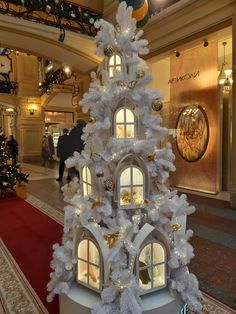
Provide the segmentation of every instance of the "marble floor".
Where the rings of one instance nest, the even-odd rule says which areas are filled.
[[[236,210],[231,209],[228,201],[188,194],[188,202],[196,206],[196,212],[188,218],[188,227],[194,231],[194,236],[191,241],[192,245],[194,246],[195,256],[190,265],[190,271],[196,274],[199,280],[201,289],[232,308],[236,309]],[[40,199],[46,203],[54,207],[63,211],[63,207],[67,204],[63,202],[63,196],[61,190],[61,186],[66,183],[66,173],[65,171],[63,183],[57,182],[58,172],[58,162],[52,164],[48,164],[44,168],[37,164],[32,165],[28,164],[22,164],[22,170],[31,173],[27,189],[30,194]]]

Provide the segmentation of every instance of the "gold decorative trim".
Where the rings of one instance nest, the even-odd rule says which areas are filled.
[[[49,313],[29,283],[10,253],[7,249],[1,238],[0,241],[0,313],[6,313],[11,314],[16,313],[49,314]]]
[[[201,313],[204,314],[202,313],[221,314],[235,314],[235,311],[226,305],[224,304],[212,297],[203,292],[202,293],[203,297],[201,302],[203,307]],[[194,312],[190,311],[190,314],[194,314]]]
[[[45,214],[55,221],[61,225],[64,225],[64,213],[61,211],[47,204],[41,200],[34,196],[28,193],[27,196],[26,202],[27,202]]]

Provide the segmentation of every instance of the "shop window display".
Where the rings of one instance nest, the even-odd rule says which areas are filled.
[[[143,204],[144,200],[144,179],[142,171],[138,168],[133,166],[131,166],[126,168],[121,172],[120,179],[120,198],[119,200],[120,206],[127,206],[138,205]]]
[[[84,168],[83,166],[82,177],[83,192],[84,196],[89,195],[92,193],[91,175],[90,169],[86,166]]]
[[[115,133],[117,138],[134,138],[135,136],[135,119],[134,114],[131,109],[126,108],[122,108],[118,110],[115,116]]]
[[[209,132],[208,123],[207,117],[202,107],[194,105],[191,105],[184,108],[180,114],[177,123],[177,144],[178,150],[180,154],[185,160],[190,161],[194,161],[198,160],[202,157],[205,152],[207,148],[209,136]]]
[[[138,280],[140,287],[144,289],[144,290],[157,289],[161,288],[166,285],[166,260],[164,248],[163,249],[162,245],[156,242],[151,242],[143,247],[139,255],[137,268],[138,270]]]
[[[78,246],[78,253],[77,274],[77,279],[79,282],[89,286],[97,290],[99,290],[101,285],[100,284],[100,255],[98,250],[95,244],[90,240],[86,239],[81,241]]]

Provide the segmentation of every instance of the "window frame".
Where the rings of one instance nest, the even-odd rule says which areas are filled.
[[[110,79],[114,79],[115,77],[114,73],[117,69],[118,65],[120,68],[121,73],[123,69],[123,67],[122,56],[118,53],[114,53],[113,55],[108,58],[107,65],[107,69],[108,75]],[[110,65],[110,61],[113,56],[114,58],[114,65]],[[117,63],[116,57],[118,56],[120,59],[120,63]],[[110,75],[110,69],[113,69],[113,76]]]
[[[144,202],[140,204],[134,204],[133,201],[133,187],[142,187],[143,189],[143,200],[145,200],[146,191],[145,190],[145,176],[143,170],[139,167],[135,165],[128,165],[125,167],[123,167],[119,173],[118,184],[118,207],[122,209],[136,208],[140,208],[144,207]],[[121,189],[122,188],[130,188],[131,192],[131,203],[128,205],[121,205],[120,201]],[[122,173],[129,168],[131,169],[130,185],[121,185],[121,183],[120,181]],[[143,183],[142,185],[140,184],[133,185],[133,168],[134,168],[138,169],[141,173],[143,177]]]
[[[77,245],[77,249],[76,256],[77,260],[76,267],[76,282],[88,288],[97,292],[101,292],[103,283],[102,282],[102,266],[103,264],[102,259],[102,255],[98,245],[94,240],[87,236],[79,240]],[[99,288],[96,288],[90,285],[89,282],[89,266],[99,267],[99,279],[100,277],[99,284]],[[99,265],[97,265],[89,261],[89,242],[92,242],[95,246],[98,252],[99,256]],[[87,283],[83,282],[84,281],[79,280],[78,275],[78,265],[79,261],[81,261],[87,264]],[[88,253],[87,260],[80,258],[78,253],[78,249],[81,242],[85,240],[87,240],[87,251]]]
[[[167,285],[167,255],[165,247],[162,243],[156,240],[151,240],[147,242],[146,242],[141,246],[139,254],[137,255],[136,262],[136,276],[137,282],[140,288],[142,288],[142,295],[155,291],[165,288]],[[153,286],[153,268],[160,265],[164,265],[164,276],[165,276],[164,280],[164,284],[160,286],[156,287]],[[151,281],[151,288],[149,289],[145,289],[141,287],[139,283],[140,277],[140,270],[144,270],[147,269],[151,269],[151,276],[152,274]],[[139,267],[139,259],[142,252],[147,245],[148,245],[151,244],[151,264],[148,266],[143,267]],[[155,244],[155,243],[159,244],[162,247],[164,255],[164,261],[160,263],[153,263],[153,244]]]
[[[130,139],[135,139],[136,137],[136,117],[134,112],[131,108],[126,106],[122,106],[117,109],[114,116],[114,134],[115,138],[119,140]],[[117,125],[123,125],[124,127],[124,131],[125,137],[117,137]],[[134,136],[132,137],[127,137],[127,125],[132,125],[134,128]],[[117,124],[117,114],[122,110],[124,110],[124,122],[118,122]],[[127,118],[126,110],[128,110],[132,113],[134,120],[134,122],[126,122]]]
[[[83,196],[90,196],[92,195],[92,176],[90,168],[87,166],[83,166],[82,171],[82,181],[81,179],[82,183],[82,186]],[[87,174],[88,169],[90,173],[91,182],[88,182],[88,172]],[[86,167],[86,180],[84,180],[84,170]],[[87,194],[85,194],[84,184],[85,186],[86,184]],[[88,193],[88,186],[90,186],[91,192],[91,193]]]

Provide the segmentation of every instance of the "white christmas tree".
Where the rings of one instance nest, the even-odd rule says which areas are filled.
[[[136,32],[136,22],[132,17],[132,9],[122,2],[118,9],[115,26],[102,19],[94,24],[99,29],[96,37],[97,55],[105,57],[96,74],[91,72],[92,82],[88,93],[85,94],[80,104],[85,112],[90,112],[92,122],[86,125],[83,136],[86,144],[82,154],[76,153],[66,161],[68,167],[76,167],[80,172],[80,183],[74,179],[71,183],[63,187],[65,200],[70,204],[65,209],[64,233],[61,245],[55,243],[51,266],[53,270],[48,287],[48,301],[52,300],[55,294],[68,293],[72,282],[76,280],[78,284],[101,293],[101,301],[93,310],[93,314],[130,313],[137,314],[142,312],[142,294],[157,293],[168,286],[172,294],[182,299],[193,311],[198,311],[202,308],[198,300],[201,296],[196,277],[188,271],[187,265],[194,255],[192,247],[188,242],[193,232],[185,229],[186,216],[194,212],[194,207],[189,206],[185,195],[178,196],[176,191],[172,191],[166,186],[170,171],[175,171],[173,152],[170,143],[164,144],[164,139],[167,129],[160,126],[162,119],[156,111],[160,110],[162,94],[158,91],[144,88],[151,78],[147,74],[147,65],[139,56],[148,53],[147,40],[141,40],[142,31]],[[165,147],[159,148],[160,144]]]

